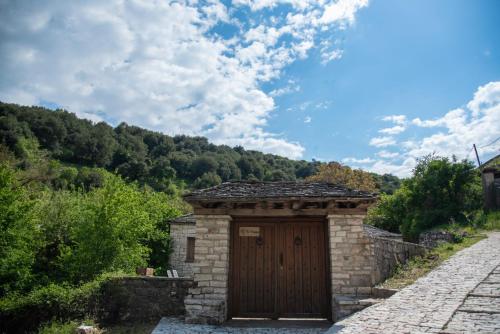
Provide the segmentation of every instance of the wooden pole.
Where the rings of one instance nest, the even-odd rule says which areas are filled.
[[[478,164],[478,167],[481,165],[477,150],[476,146],[474,143],[473,146],[475,153]]]

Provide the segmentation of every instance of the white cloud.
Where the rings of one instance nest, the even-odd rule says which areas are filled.
[[[320,46],[321,62],[324,66],[325,65],[330,62],[342,58],[343,52],[343,50],[339,49],[338,46],[341,43],[337,40],[333,42],[329,40],[325,40],[320,43],[321,47]]]
[[[378,152],[375,154],[381,158],[387,159],[391,159],[399,157],[401,155],[397,152],[391,152],[384,150]]]
[[[389,115],[391,116],[386,116],[382,118],[383,121],[387,121],[392,122],[396,124],[402,125],[406,124],[407,120],[405,115]]]
[[[304,123],[311,123],[312,119],[310,116],[306,116],[304,119]]]
[[[326,50],[320,54],[322,59],[321,63],[324,65],[334,60],[340,59],[342,57],[343,51],[338,49],[333,49],[335,50],[326,51]]]
[[[347,163],[348,163],[367,164],[375,162],[375,160],[371,158],[367,157],[367,158],[358,159],[353,157],[349,157],[342,159],[342,162]]]
[[[369,145],[377,147],[384,147],[394,145],[396,144],[396,142],[394,138],[389,136],[385,136],[383,137],[375,137],[370,140]]]
[[[473,99],[466,105],[472,112],[472,117],[478,117],[482,113],[486,111],[490,110],[490,108],[500,103],[500,82],[491,82],[485,85],[478,88],[474,95]]]
[[[406,127],[405,126],[397,125],[396,126],[389,128],[385,128],[378,131],[381,133],[391,135],[395,135],[405,131],[406,129]]]
[[[319,20],[320,23],[329,23],[341,21],[345,21],[349,23],[354,22],[354,16],[357,11],[361,8],[368,6],[368,0],[339,0],[326,6],[323,14]]]
[[[297,158],[302,156],[305,148],[300,144],[266,131],[267,120],[276,108],[273,96],[278,96],[281,92],[265,93],[261,87],[263,83],[279,77],[286,66],[308,56],[309,51],[317,45],[318,33],[336,26],[354,23],[356,11],[367,5],[367,1],[351,0],[330,1],[294,0],[235,0],[236,7],[229,9],[220,0],[198,1],[85,1],[42,2],[21,0],[0,3],[0,73],[0,100],[24,104],[54,103],[75,112],[80,116],[96,120],[104,119],[115,123],[123,121],[172,134],[204,135],[214,142],[261,150]],[[243,23],[232,14],[239,8],[249,8],[254,11],[274,7],[279,4],[287,4],[289,12],[281,18],[270,18],[262,13],[259,19]],[[210,31],[220,22],[234,25],[239,32],[226,39]]]
[[[301,89],[300,85],[298,85],[295,81],[291,80],[289,80],[287,85],[284,87],[279,88],[271,91],[270,93],[269,91],[269,95],[273,97],[277,97],[288,94],[299,92]]]
[[[389,163],[383,160],[378,160],[372,165],[366,168],[368,170],[380,174],[391,174],[395,175],[399,177],[406,177],[410,176],[411,170],[415,166],[416,162],[415,158],[410,157],[405,159],[401,164],[393,163]]]
[[[467,108],[460,108],[449,111],[441,117],[432,120],[412,119],[411,124],[418,127],[435,128],[435,133],[418,139],[414,138],[401,143],[399,155],[385,151],[381,151],[376,154],[382,159],[400,159],[402,163],[389,163],[384,160],[379,160],[367,168],[378,173],[392,173],[399,176],[409,176],[417,158],[434,153],[441,156],[451,157],[455,156],[459,159],[472,159],[472,144],[476,144],[481,158],[485,159],[500,152],[500,142],[490,145],[500,134],[500,82],[491,82],[483,86],[478,87],[471,101],[466,104]],[[380,146],[389,142],[391,137],[372,138],[369,145]],[[387,120],[402,124],[406,122],[404,115],[397,115],[397,117],[391,116]]]

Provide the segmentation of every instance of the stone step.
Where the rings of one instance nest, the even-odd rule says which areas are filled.
[[[375,298],[371,296],[336,296],[334,301],[336,305],[337,309],[337,313],[338,321],[349,316],[368,307],[379,303],[385,300],[382,298]]]

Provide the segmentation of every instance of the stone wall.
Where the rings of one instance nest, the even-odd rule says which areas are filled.
[[[373,287],[388,277],[397,265],[405,262],[410,258],[416,255],[422,255],[427,248],[414,244],[405,242],[392,238],[384,238],[371,236],[364,230],[363,221],[365,215],[342,215],[336,214],[328,216],[329,230],[331,284],[332,300],[332,317],[335,321],[350,314],[360,308],[358,306],[351,308],[354,299],[364,298],[373,294]]]
[[[104,283],[102,287],[102,294],[99,298],[98,303],[98,317],[102,323],[108,324],[128,322],[143,322],[156,321],[165,316],[179,316],[185,314],[184,299],[190,289],[194,284],[192,279],[157,277],[125,277],[123,278],[114,278]]]
[[[186,310],[186,316],[185,321],[189,323],[197,323],[216,324],[221,323],[226,320],[227,312],[228,286],[229,254],[230,223],[231,217],[227,215],[199,215],[195,216],[196,222],[196,236],[195,259],[193,265],[194,279],[197,283],[197,287],[190,289],[188,295],[185,300]]]
[[[455,237],[451,232],[445,231],[428,231],[421,233],[419,236],[419,244],[426,247],[433,248],[438,246],[439,244],[447,242],[456,242]]]
[[[420,256],[425,254],[427,248],[417,244],[390,239],[382,238],[370,238],[373,244],[374,263],[375,263],[373,274],[373,285],[377,284],[383,281],[390,276],[398,265],[406,263],[410,259],[416,256]]]
[[[195,223],[189,223],[183,222],[179,223],[171,222],[170,225],[170,234],[172,238],[172,252],[170,255],[169,264],[171,269],[175,269],[181,277],[193,277],[192,262],[186,262],[187,248],[187,237],[196,237],[196,228]]]
[[[371,290],[373,283],[372,277],[373,267],[373,260],[370,239],[365,235],[363,227],[363,221],[364,215],[329,215],[330,264],[332,291],[333,296],[348,294],[354,295],[361,294],[368,294]]]

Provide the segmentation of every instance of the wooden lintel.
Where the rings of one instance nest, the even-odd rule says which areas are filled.
[[[276,200],[268,201],[264,200],[260,201],[251,201],[245,202],[241,201],[233,202],[222,202],[217,201],[209,202],[197,202],[191,203],[195,214],[206,215],[256,216],[268,216],[272,217],[283,216],[326,216],[329,214],[365,214],[368,207],[375,203],[370,199],[365,199],[349,200],[342,198],[343,199],[329,200],[294,200],[280,201]]]

